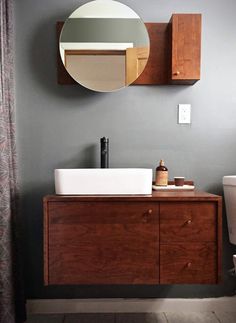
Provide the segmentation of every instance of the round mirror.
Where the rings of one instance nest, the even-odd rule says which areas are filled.
[[[147,62],[149,54],[149,36],[144,23],[134,11],[124,4],[111,0],[95,0],[80,7],[73,12],[65,22],[61,32],[59,47],[62,61],[66,69],[73,79],[85,87],[95,91],[104,92],[114,91],[122,88],[134,82],[143,71]]]

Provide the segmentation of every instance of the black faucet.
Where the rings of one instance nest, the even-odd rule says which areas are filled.
[[[109,138],[104,137],[100,139],[101,153],[101,168],[109,168]]]

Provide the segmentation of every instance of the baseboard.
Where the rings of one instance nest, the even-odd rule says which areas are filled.
[[[28,313],[48,314],[51,313],[124,313],[158,312],[168,312],[172,311],[179,312],[199,311],[203,312],[216,311],[227,311],[232,312],[232,309],[236,309],[236,297],[223,297],[219,298],[191,299],[181,299],[177,298],[173,299],[168,298],[162,299],[36,299],[27,301],[27,309]]]

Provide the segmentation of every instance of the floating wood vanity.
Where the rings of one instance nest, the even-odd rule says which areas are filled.
[[[44,197],[44,285],[97,284],[190,284],[216,284],[220,282],[221,270],[221,258],[222,202],[220,196],[198,191],[191,191],[187,192],[155,192],[150,196],[61,196],[53,195]]]

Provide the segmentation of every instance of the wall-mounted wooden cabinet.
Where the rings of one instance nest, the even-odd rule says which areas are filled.
[[[193,84],[200,79],[200,72],[201,50],[201,14],[174,14],[171,19],[170,23],[171,47],[171,59],[170,82],[173,84]]]
[[[159,192],[147,197],[115,197],[49,196],[44,198],[44,277],[46,285],[81,284],[179,284],[219,284],[221,271],[221,197],[211,194],[194,192],[168,193]]]
[[[200,79],[200,67],[201,45],[201,14],[173,14],[169,23],[145,23],[147,29],[149,34],[150,42],[150,55],[146,66],[143,72],[133,84],[140,85],[165,85],[174,84],[191,85]],[[71,77],[65,69],[60,57],[59,50],[58,51],[58,84],[77,84]],[[57,41],[59,41],[60,32],[63,26],[64,22],[57,22]]]

